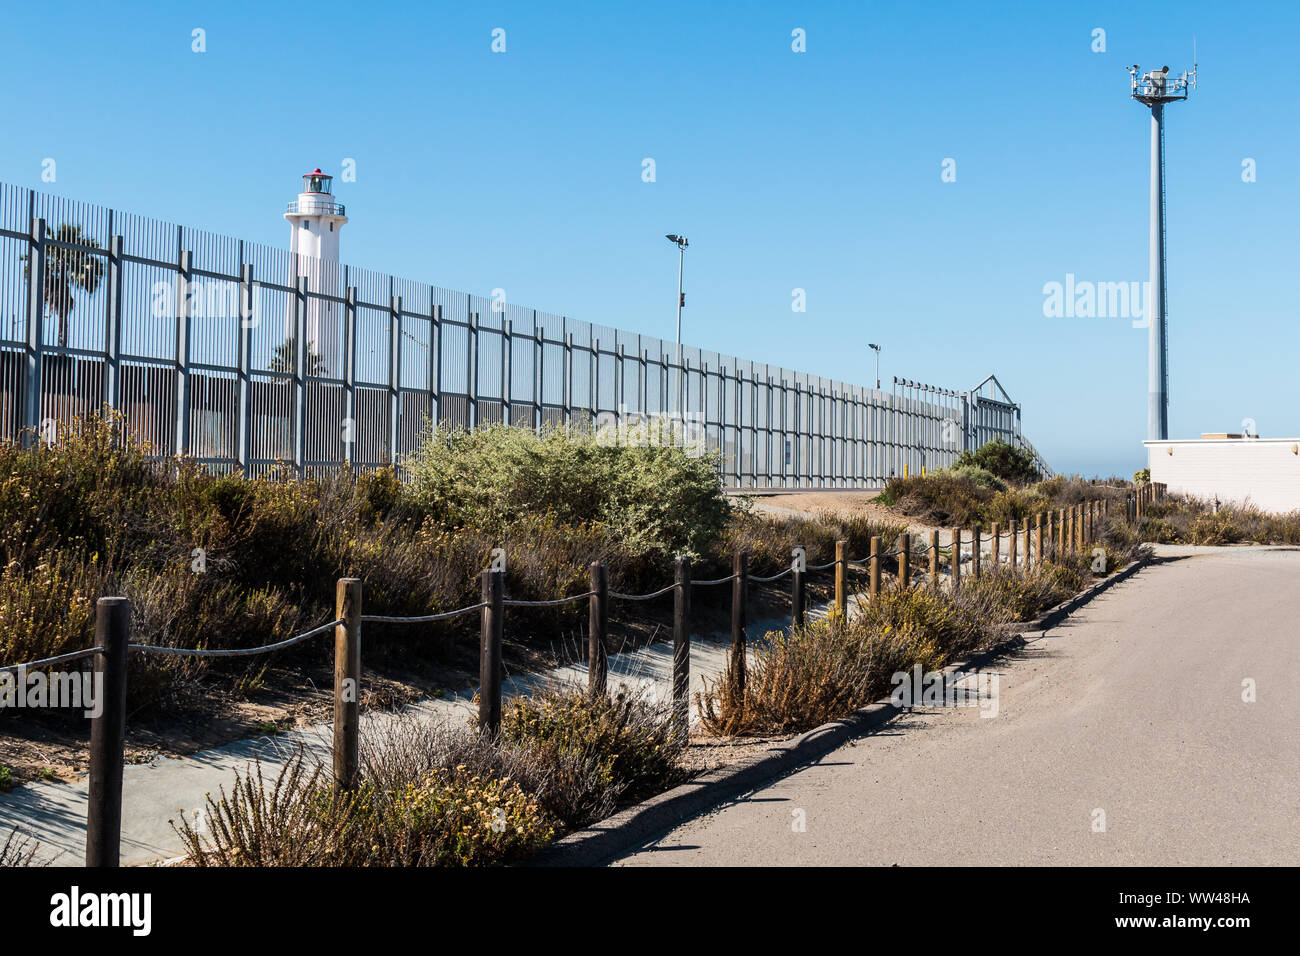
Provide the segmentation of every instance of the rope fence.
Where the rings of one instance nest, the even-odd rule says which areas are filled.
[[[869,600],[881,594],[881,560],[896,557],[898,587],[912,586],[914,560],[929,555],[929,587],[940,587],[940,558],[946,558],[951,589],[961,588],[962,567],[970,563],[972,577],[981,575],[984,541],[988,541],[993,567],[1002,566],[1001,543],[1008,540],[1008,564],[1029,566],[1063,554],[1080,553],[1096,540],[1096,521],[1111,513],[1109,497],[1037,514],[1022,526],[1011,520],[1005,532],[993,522],[986,538],[978,527],[969,532],[970,553],[963,550],[965,531],[953,528],[947,548],[940,546],[938,531],[932,531],[930,545],[913,549],[911,533],[902,533],[896,549],[883,551],[880,536],[872,536],[867,557],[850,559],[845,540],[835,542],[835,561],[808,566],[805,547],[795,547],[790,566],[769,576],[750,575],[748,553],[736,553],[732,574],[720,578],[692,580],[690,558],[676,557],[673,584],[640,595],[609,591],[605,563],[592,562],[588,591],[556,599],[531,601],[504,598],[504,569],[493,567],[480,573],[481,600],[476,604],[436,614],[405,616],[362,614],[362,582],[354,577],[337,580],[334,620],[280,641],[251,648],[193,649],[129,643],[130,604],[126,597],[102,597],[97,600],[94,647],[23,663],[0,666],[0,674],[92,659],[95,675],[103,675],[104,705],[92,720],[86,862],[87,867],[115,867],[119,863],[125,733],[127,660],[130,652],[196,658],[239,658],[274,652],[334,631],[334,668],[333,777],[336,787],[352,790],[358,778],[362,624],[417,624],[442,622],[480,611],[479,727],[493,738],[500,732],[502,712],[504,609],[554,607],[588,601],[588,694],[606,694],[609,599],[641,602],[673,594],[672,724],[674,733],[685,740],[689,731],[690,643],[690,598],[693,588],[731,584],[732,644],[727,679],[743,692],[746,665],[747,605],[749,584],[768,584],[791,576],[791,624],[797,628],[806,622],[806,574],[834,568],[833,615],[847,616],[849,568],[867,569]],[[1148,483],[1126,497],[1124,520],[1139,522],[1150,504],[1165,493],[1164,486]]]

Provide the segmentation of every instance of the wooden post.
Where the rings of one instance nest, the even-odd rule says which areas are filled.
[[[594,699],[606,694],[607,676],[607,654],[606,649],[608,625],[608,584],[606,567],[603,562],[593,562],[590,566],[590,589],[593,593],[589,600],[589,648],[588,693]]]
[[[93,670],[96,680],[102,681],[100,714],[91,721],[85,866],[98,868],[117,868],[120,862],[120,834],[121,830],[127,664],[130,617],[130,603],[126,597],[102,597],[96,602],[95,645],[104,649],[93,657]]]
[[[974,578],[978,578],[981,573],[981,550],[982,546],[981,537],[981,532],[978,526],[975,526],[972,533],[972,574]]]
[[[843,621],[847,614],[847,540],[837,540],[835,544],[835,584],[834,609]]]
[[[687,741],[689,732],[690,644],[691,562],[688,557],[678,556],[675,560],[675,583],[673,625],[673,654],[672,701],[674,729],[679,740]]]
[[[747,593],[749,556],[747,552],[739,552],[734,555],[733,578],[732,609],[731,683],[736,702],[743,701],[745,684],[747,629],[747,608],[746,603]]]
[[[1038,512],[1035,516],[1034,537],[1034,550],[1036,553],[1036,563],[1041,566],[1044,561],[1044,516],[1042,512]]]
[[[806,594],[806,549],[800,548],[802,554],[793,561],[792,568],[792,627],[802,627],[805,622]]]
[[[931,531],[930,552],[930,587],[937,590],[939,585],[939,534],[938,530]]]
[[[900,536],[900,552],[898,556],[899,586],[905,589],[910,586],[910,557],[911,535],[905,532]]]
[[[1046,515],[1046,543],[1048,551],[1045,557],[1055,557],[1056,545],[1054,516],[1054,512],[1049,510]]]
[[[1083,508],[1082,504],[1075,505],[1075,518],[1074,522],[1075,534],[1075,545],[1076,551],[1082,552],[1084,549],[1083,524]]]
[[[337,580],[335,617],[343,622],[335,627],[333,773],[336,788],[348,790],[355,786],[359,765],[359,702],[361,691],[361,630],[362,582],[354,577]]]
[[[870,557],[869,562],[869,593],[872,600],[876,599],[880,591],[880,560],[881,540],[879,536],[871,536],[869,550]]]
[[[1016,569],[1018,557],[1018,531],[1016,518],[1009,519],[1009,563],[1012,569]]]
[[[956,593],[960,587],[962,557],[961,556],[961,528],[953,528],[951,534],[951,545],[950,570],[952,591]]]
[[[998,570],[1000,562],[1000,531],[998,522],[992,522],[990,531],[991,541],[991,562],[994,572]]]
[[[1063,557],[1068,553],[1068,547],[1066,509],[1060,508],[1058,511],[1058,536],[1059,540],[1058,553]]]
[[[502,711],[502,660],[504,572],[487,569],[481,573],[481,600],[486,606],[482,609],[480,643],[480,655],[479,728],[495,736],[500,730]]]

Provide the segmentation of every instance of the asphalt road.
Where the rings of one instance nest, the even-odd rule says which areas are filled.
[[[916,709],[825,757],[822,761],[678,829],[619,863],[623,865],[1019,865],[1177,865],[1300,864],[1300,549],[1240,548],[1221,549],[1161,548],[1167,559],[1111,589],[1013,657],[999,662],[997,717],[981,718],[978,707]],[[1255,684],[1256,701],[1242,700],[1247,679]]]

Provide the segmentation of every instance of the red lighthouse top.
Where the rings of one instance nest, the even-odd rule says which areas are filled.
[[[303,193],[311,193],[332,194],[332,175],[324,174],[318,166],[310,173],[303,175]]]

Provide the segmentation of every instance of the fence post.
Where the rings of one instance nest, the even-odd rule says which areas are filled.
[[[806,592],[805,578],[806,568],[806,550],[800,546],[792,564],[792,627],[802,627],[805,622]]]
[[[1018,530],[1016,518],[1009,519],[1009,562],[1012,569],[1016,569],[1018,558]]]
[[[176,394],[175,453],[179,457],[190,453],[190,395],[191,373],[190,366],[191,350],[190,343],[192,290],[192,251],[181,250],[177,267],[176,326],[175,332]]]
[[[305,392],[306,386],[307,350],[306,333],[308,290],[308,279],[304,276],[297,276],[294,303],[294,314],[295,342],[294,355],[288,358],[292,361],[293,413],[293,458],[294,474],[300,478],[303,474],[305,450],[306,402]]]
[[[977,524],[973,529],[972,536],[972,574],[974,578],[978,578],[981,573],[981,550],[982,546],[981,537],[981,532]]]
[[[237,455],[240,473],[247,478],[251,473],[252,413],[251,379],[252,331],[255,315],[261,315],[256,306],[253,265],[244,262],[241,267],[240,293],[241,311],[238,335],[237,362],[238,366],[237,381],[238,420],[237,425]]]
[[[932,589],[937,590],[939,585],[939,534],[938,530],[931,531],[930,552],[930,585]]]
[[[688,739],[689,726],[690,648],[690,632],[689,628],[691,589],[691,565],[689,557],[679,556],[675,560],[675,581],[673,627],[673,673],[672,678],[673,698],[673,719],[678,739],[684,742]]]
[[[1044,523],[1044,514],[1040,511],[1035,516],[1034,539],[1034,549],[1037,563],[1040,567],[1044,561],[1043,541]]]
[[[466,359],[467,427],[471,430],[477,427],[478,421],[478,314],[472,311],[472,299],[467,296],[467,355]]]
[[[95,646],[105,648],[94,656],[93,671],[101,683],[102,706],[100,714],[92,719],[91,728],[85,866],[100,868],[119,867],[124,751],[125,709],[130,604],[126,597],[102,597],[96,602]]]
[[[344,367],[343,372],[344,386],[343,390],[344,406],[343,453],[344,462],[350,465],[355,461],[356,445],[359,438],[359,430],[356,419],[356,377],[357,365],[356,342],[356,326],[358,291],[355,286],[346,286],[344,311],[345,323]]]
[[[593,593],[589,600],[589,657],[588,690],[590,696],[595,698],[606,694],[607,674],[606,644],[608,621],[608,606],[607,573],[604,563],[597,561],[590,564],[590,589]]]
[[[361,688],[360,644],[361,640],[360,621],[362,602],[362,582],[354,577],[337,580],[335,617],[343,622],[335,627],[333,770],[335,787],[346,790],[355,786],[359,762],[359,703]]]
[[[998,569],[1000,564],[1000,530],[998,522],[992,522],[990,531],[991,543],[991,562],[995,573]]]
[[[960,589],[961,567],[961,528],[953,528],[951,534],[952,539],[950,563],[951,585],[954,594]]]
[[[747,594],[749,557],[748,552],[738,552],[734,557],[733,574],[731,673],[732,691],[738,701],[743,701],[746,674],[747,610],[746,602]]]
[[[402,348],[402,324],[403,300],[401,296],[390,296],[389,337],[389,359],[387,377],[387,397],[388,425],[386,440],[388,446],[386,458],[388,465],[396,466],[400,429]]]
[[[46,221],[42,218],[32,218],[28,243],[27,280],[26,367],[24,404],[22,422],[24,430],[24,445],[38,444],[40,440],[42,383],[44,338],[46,259]]]
[[[872,536],[870,540],[869,583],[869,593],[872,600],[876,599],[880,591],[880,544],[881,540],[879,536]]]
[[[834,607],[837,614],[843,619],[847,612],[847,540],[837,540],[835,544],[835,586]]]
[[[112,235],[110,239],[107,267],[108,288],[107,297],[107,313],[105,331],[105,402],[111,409],[120,410],[122,393],[121,384],[121,340],[123,304],[123,250],[124,238],[120,235]]]
[[[1083,510],[1081,504],[1076,504],[1073,509],[1074,515],[1073,523],[1074,537],[1074,546],[1076,551],[1083,551]]]
[[[904,590],[910,586],[910,558],[911,536],[908,532],[904,532],[900,537],[900,547],[898,556],[899,584]]]
[[[502,684],[503,585],[504,571],[486,569],[481,574],[481,601],[486,605],[482,610],[480,641],[480,657],[479,722],[480,728],[495,736],[500,730],[502,710]]]

